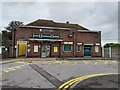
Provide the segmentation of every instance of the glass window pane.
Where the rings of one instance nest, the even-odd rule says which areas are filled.
[[[34,48],[34,52],[38,52],[38,45],[35,45]]]
[[[59,35],[55,34],[54,33],[53,38],[59,38]]]
[[[33,34],[34,39],[35,38],[39,38],[40,35],[38,34]]]
[[[99,52],[99,47],[97,46],[95,46],[95,52]]]
[[[72,48],[70,44],[65,44],[64,47],[64,51],[71,51],[71,47]]]
[[[51,38],[51,35],[49,34],[42,34],[41,37],[44,38]]]
[[[80,45],[77,45],[77,50],[79,53],[81,46]]]

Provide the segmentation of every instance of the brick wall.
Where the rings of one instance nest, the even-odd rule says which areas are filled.
[[[17,44],[17,41],[22,38],[26,39],[28,42],[29,37],[32,37],[33,33],[40,34],[44,33],[49,34],[56,34],[60,35],[60,38],[62,38],[64,42],[75,42],[75,43],[73,46],[72,44],[72,51],[70,52],[64,52],[63,50],[63,46],[64,46],[63,42],[59,43],[61,42],[54,43],[53,41],[51,44],[51,56],[54,57],[59,56],[60,53],[60,56],[65,57],[69,57],[74,56],[74,52],[75,52],[75,56],[79,56],[83,57],[84,55],[84,43],[90,43],[95,44],[92,47],[92,55],[93,57],[100,56],[98,57],[102,56],[101,53],[101,32],[80,32],[79,30],[79,32],[76,30],[67,31],[63,30],[55,30],[52,32],[40,32],[39,29],[33,28],[17,28],[15,38],[15,44]],[[31,50],[28,55],[29,56],[36,56],[40,57],[41,55],[41,49],[42,43],[40,42],[35,41],[33,42],[29,41],[29,43],[31,46]],[[57,52],[53,52],[53,49],[55,44],[57,44],[60,48],[59,52],[55,53]],[[76,51],[76,46],[77,46],[76,42],[77,43],[82,43],[81,47],[81,51],[79,52]],[[39,46],[39,51],[38,53],[34,53],[33,50],[34,52],[34,45],[39,45],[40,47]],[[99,51],[97,54],[95,51],[95,45],[96,43],[100,43],[99,47]],[[72,35],[72,37],[69,37],[69,35]],[[76,32],[74,35],[73,32]],[[74,46],[75,45],[75,48],[73,48]]]

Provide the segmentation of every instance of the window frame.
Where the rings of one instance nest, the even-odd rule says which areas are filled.
[[[33,51],[34,53],[38,53],[39,51],[39,46],[38,45],[34,45],[34,50]],[[37,50],[35,52],[35,46],[37,46]]]
[[[50,34],[41,34],[41,38],[51,38],[53,36]],[[48,37],[42,36],[45,35]],[[48,36],[46,35],[50,35],[51,36]]]
[[[40,38],[41,35],[39,34],[38,33],[39,37],[34,37],[34,35],[37,33],[33,33],[33,39],[34,38]]]
[[[53,46],[53,52],[56,53],[58,52],[58,46]],[[55,47],[57,47],[57,52],[55,52]]]
[[[58,34],[54,34],[53,33],[52,38],[59,38],[59,35]]]
[[[98,53],[99,51],[99,46],[95,46],[95,52]]]
[[[81,45],[78,45],[77,44],[76,50],[77,48],[77,52],[78,52],[81,52],[81,48]],[[80,47],[80,50],[78,51],[78,47],[79,46],[80,46],[79,49]]]
[[[64,44],[63,47],[64,52],[71,52],[72,50],[72,44]],[[65,51],[65,45],[70,45],[71,46],[71,50],[69,51]]]

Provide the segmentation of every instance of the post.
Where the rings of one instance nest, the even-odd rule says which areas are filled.
[[[13,28],[13,39],[12,37],[13,41],[13,59],[15,56],[15,32],[16,30],[17,29]]]
[[[75,57],[75,36],[76,32],[71,33],[73,34],[73,57]]]
[[[102,48],[102,57],[104,57],[104,45]]]
[[[61,57],[61,47],[60,46],[61,42],[59,42],[59,57]]]
[[[50,50],[49,54],[50,52],[50,56],[51,58],[52,46],[52,42],[50,42]]]

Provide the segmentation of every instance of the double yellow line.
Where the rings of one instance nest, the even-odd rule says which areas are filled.
[[[60,86],[57,90],[65,90],[69,88],[75,83],[79,81],[81,81],[85,79],[90,78],[97,76],[107,75],[111,73],[106,73],[104,74],[94,74],[82,76],[78,77],[74,79],[72,79],[66,82]]]

